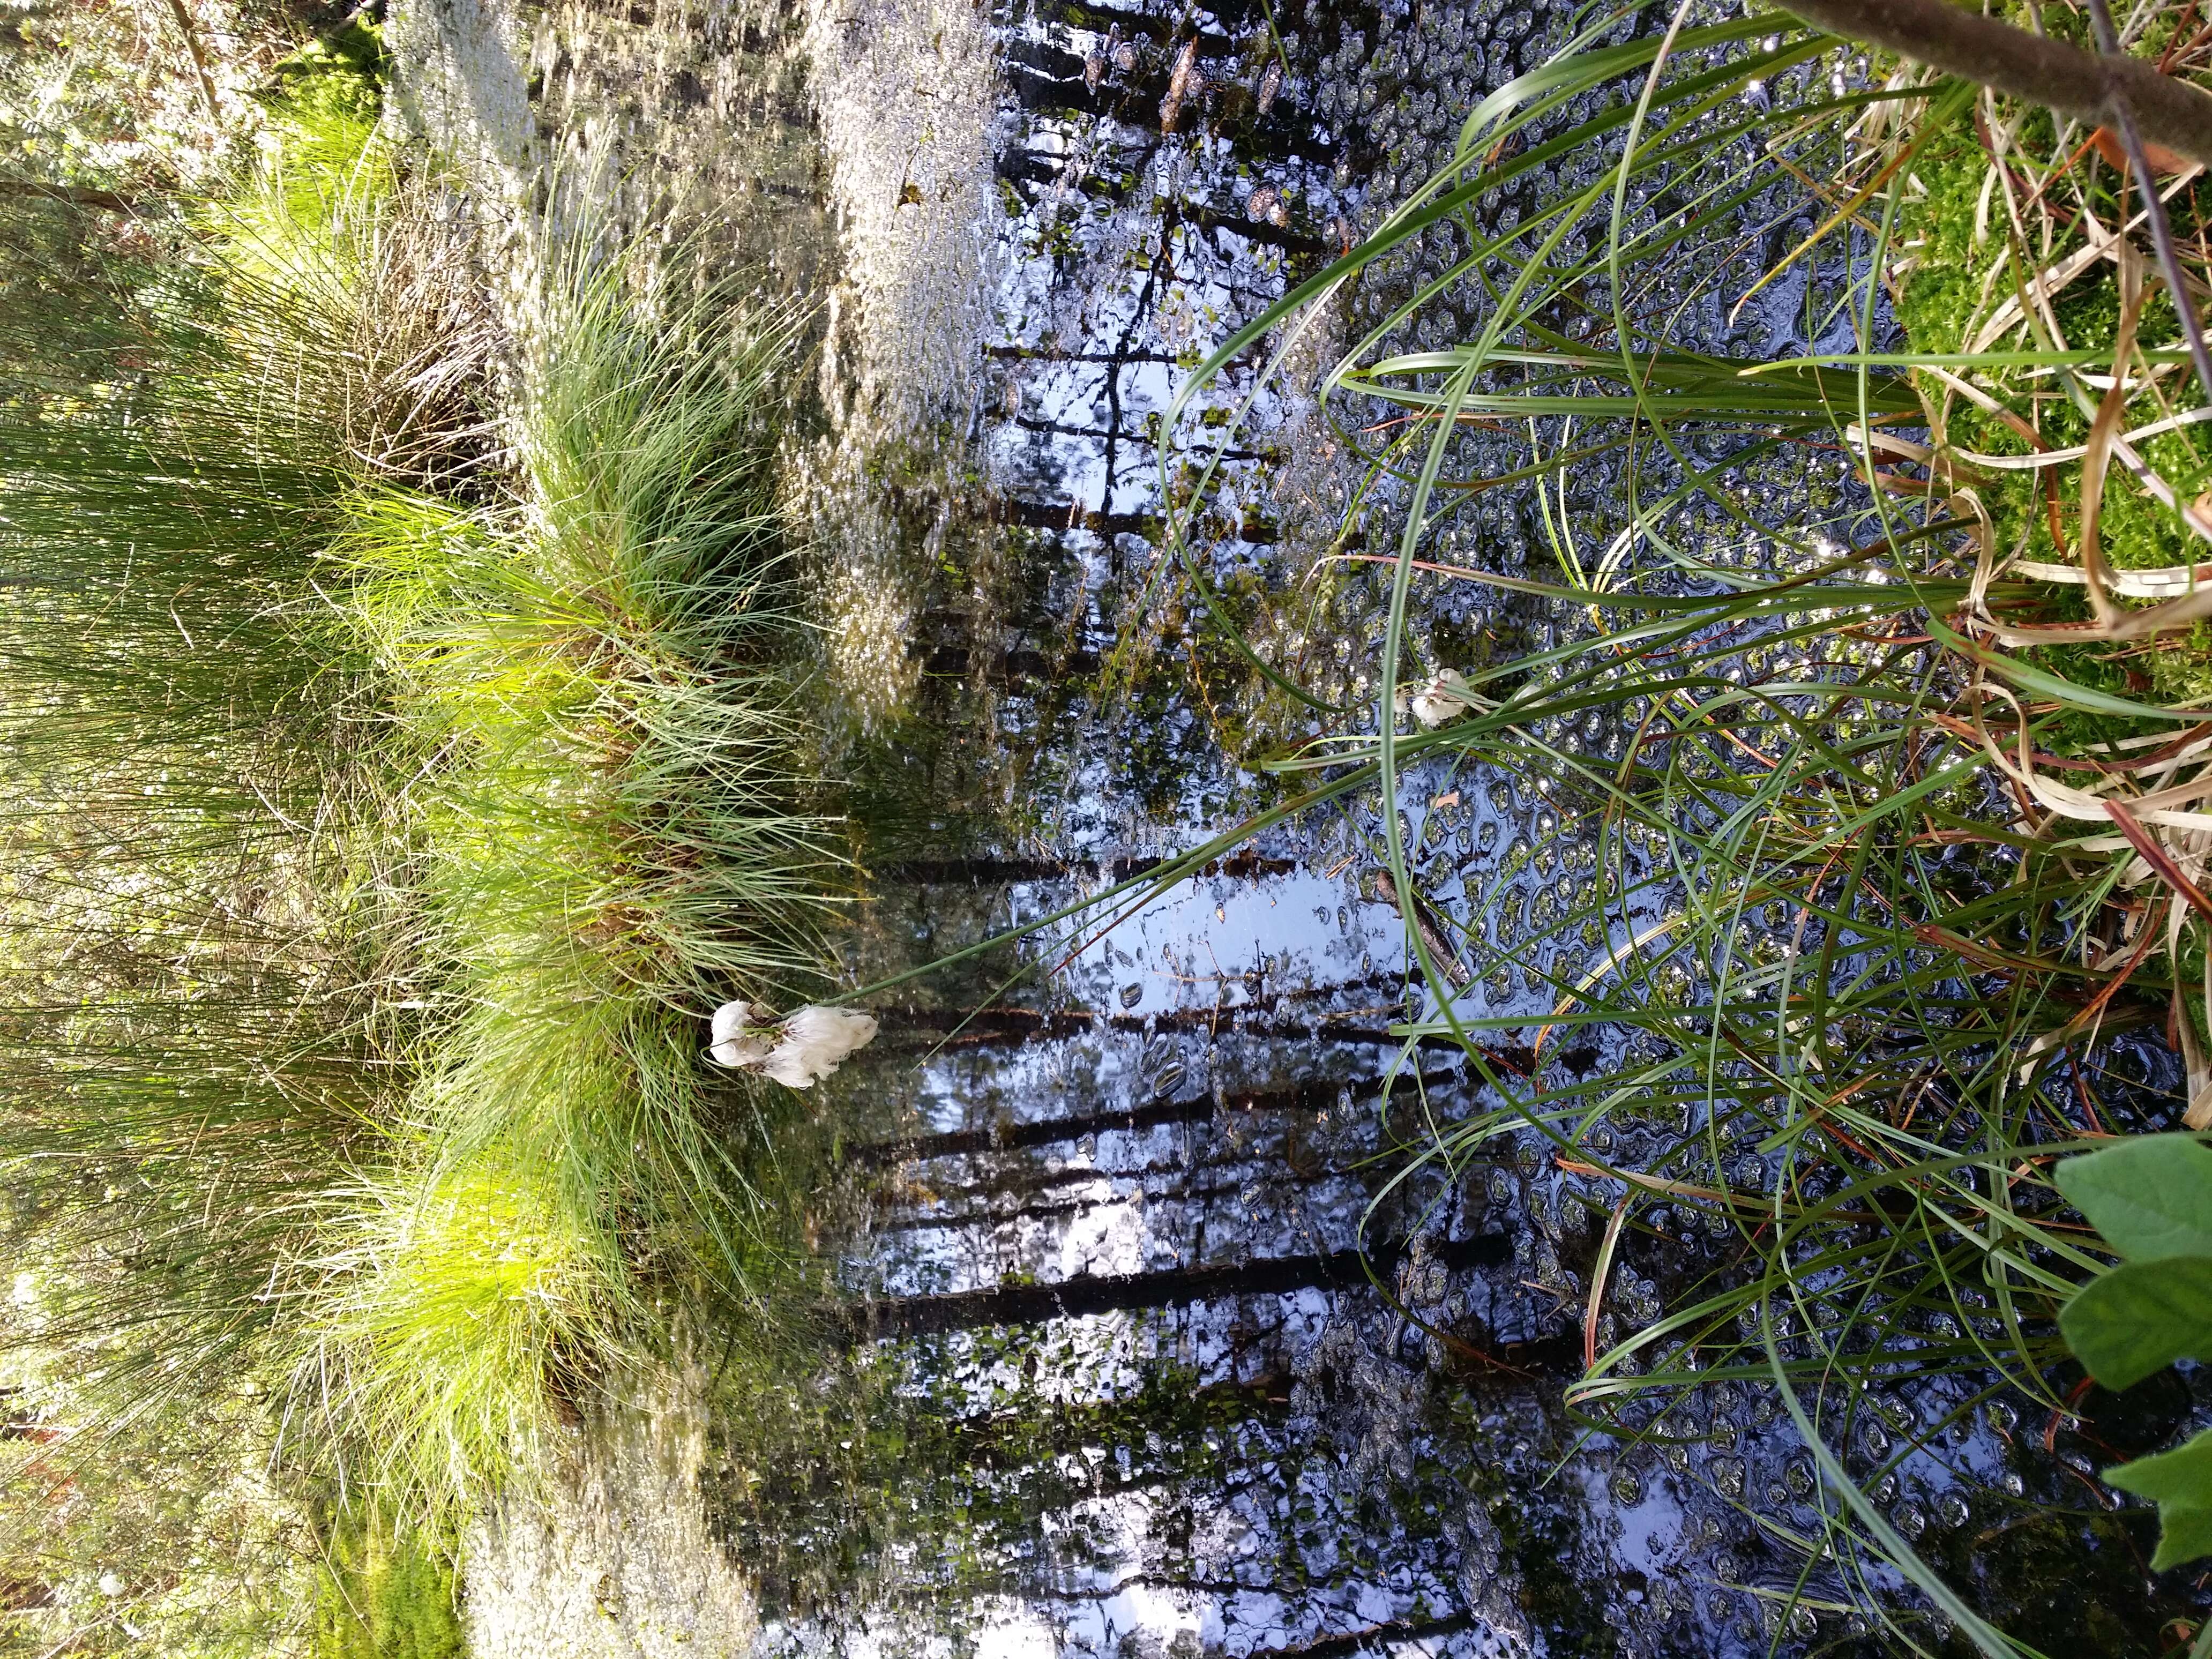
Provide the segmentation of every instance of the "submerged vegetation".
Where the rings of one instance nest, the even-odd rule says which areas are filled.
[[[1871,1588],[1893,1565],[1982,1652],[2018,1650],[1912,1553],[1921,1519],[1894,1504],[1895,1470],[1983,1408],[2075,1423],[2083,1395],[2055,1316],[2110,1259],[2050,1183],[2051,1159],[2116,1133],[2208,1124],[2207,674],[2200,580],[2203,400],[2172,291],[2204,281],[2197,170],[2156,175],[2178,256],[2154,258],[2140,190],[2113,137],[1894,62],[1840,66],[1831,40],[1760,17],[1644,33],[1605,14],[1552,63],[1469,111],[1450,163],[1353,250],[1220,345],[1184,398],[1263,345],[1278,368],[1365,270],[1403,271],[1412,297],[1364,324],[1329,374],[1341,439],[1370,461],[1333,558],[1389,570],[1377,706],[1414,693],[1411,735],[1297,682],[1222,598],[1211,613],[1255,671],[1337,728],[1270,764],[1438,797],[1474,765],[1534,792],[1570,882],[1526,933],[1489,923],[1512,869],[1468,899],[1456,935],[1407,923],[1430,1006],[1404,1037],[1455,1042],[1494,1092],[1493,1109],[1437,1127],[1420,1158],[1462,1168],[1497,1137],[1540,1132],[1603,1225],[1586,1299],[1586,1375],[1569,1393],[1594,1431],[1665,1445],[1703,1438],[1701,1400],[1731,1387],[1772,1385],[1818,1465],[1825,1535],[1778,1539],[1813,1565],[1829,1556],[1902,1638],[1931,1628]],[[1544,647],[1453,665],[1415,648],[1467,585],[1494,636],[1516,605],[1552,618]],[[1491,492],[1510,482],[1535,497],[1549,561],[1516,569],[1488,557]],[[1377,850],[1400,893],[1420,893],[1425,831],[1383,812]],[[1522,969],[1553,1004],[1524,1063],[1498,1057],[1531,1016],[1493,1012]],[[2189,68],[2188,19],[2154,8],[2130,27]],[[1632,1258],[1665,1288],[1663,1314],[1613,1282]],[[1396,526],[1395,551],[1366,551],[1362,524]],[[2183,1062],[2175,1074],[2138,1033],[2162,1029]],[[1602,1043],[1603,1065],[1561,1065],[1580,1038]],[[1448,307],[1483,295],[1468,327]]]
[[[459,1659],[466,1650],[459,1619],[451,1552],[428,1547],[421,1533],[393,1523],[368,1504],[347,1511],[333,1531],[318,1580],[313,1637],[317,1659]]]

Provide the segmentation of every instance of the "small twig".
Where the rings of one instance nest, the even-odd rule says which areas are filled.
[[[2212,98],[2185,81],[2161,74],[2155,64],[2126,56],[2109,59],[1942,0],[1781,0],[1783,9],[1830,33],[1886,49],[2008,94],[2032,100],[2064,115],[2102,124],[2121,88],[2150,139],[2182,155],[2212,166]]]
[[[141,211],[139,203],[116,192],[97,188],[53,184],[46,181],[13,178],[0,178],[0,198],[28,198],[58,201],[79,207],[136,216]]]
[[[210,72],[204,51],[200,42],[198,32],[185,7],[185,0],[169,0],[170,7],[183,36],[195,70],[198,81],[210,120],[220,122],[220,109],[216,91]]]
[[[1432,956],[1443,963],[1444,976],[1455,990],[1462,990],[1473,981],[1472,970],[1460,959],[1458,951],[1443,931],[1448,923],[1417,890],[1401,896],[1389,870],[1377,872],[1375,885],[1379,896],[1401,912],[1401,917],[1416,927]]]

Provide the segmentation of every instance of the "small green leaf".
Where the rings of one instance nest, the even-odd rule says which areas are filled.
[[[2063,1160],[2054,1171],[2058,1188],[2116,1250],[2132,1262],[2184,1256],[2212,1257],[2212,1151],[2190,1134],[2167,1133],[2131,1138],[2090,1155]]]
[[[2141,1497],[2186,1508],[2212,1508],[2212,1430],[2205,1430],[2173,1450],[2140,1458],[2106,1472],[2107,1482]]]
[[[2162,1534],[2152,1566],[2160,1571],[2212,1553],[2212,1430],[2207,1430],[2174,1450],[2149,1456],[2106,1470],[2104,1478],[2114,1486],[2159,1503]]]
[[[2212,1358],[2212,1258],[2193,1257],[2143,1262],[2128,1262],[2090,1282],[2063,1309],[2059,1322],[2068,1344],[2098,1382],[2112,1389],[2124,1389],[2180,1358]]]
[[[2160,1571],[2212,1553],[2212,1508],[2184,1508],[2170,1505],[2160,1505],[2160,1538],[2152,1562],[2153,1570]]]

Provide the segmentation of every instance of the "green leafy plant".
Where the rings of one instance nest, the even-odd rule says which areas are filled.
[[[2090,1282],[2069,1302],[2060,1316],[2063,1332],[2075,1354],[2100,1384],[2116,1389],[2131,1386],[2179,1358],[2212,1358],[2212,1151],[2185,1133],[2136,1138],[2057,1165],[2057,1186],[2122,1258],[2120,1264]],[[2159,1571],[2212,1553],[2212,1430],[2206,1430],[2174,1450],[2138,1459],[2105,1472],[2113,1486],[2159,1504],[2162,1532],[2153,1565]]]

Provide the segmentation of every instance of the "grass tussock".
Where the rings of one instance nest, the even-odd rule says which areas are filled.
[[[623,258],[579,243],[543,275],[532,344],[519,346],[494,313],[457,204],[420,157],[392,147],[343,85],[283,106],[274,149],[250,184],[196,214],[179,260],[152,269],[113,262],[49,298],[83,349],[58,365],[22,313],[0,412],[0,547],[22,578],[0,586],[8,1049],[0,1130],[12,1247],[46,1261],[38,1319],[13,1330],[19,1348],[82,1368],[66,1408],[119,1437],[159,1393],[242,1388],[286,1426],[270,1456],[287,1480],[377,1492],[386,1516],[465,1507],[539,1466],[599,1386],[660,1352],[679,1308],[756,1303],[776,1261],[774,1198],[758,1184],[767,1103],[706,1073],[702,1014],[731,994],[779,998],[810,980],[837,872],[793,766],[782,544],[768,474],[793,321],[723,289],[645,288]]]
[[[591,1372],[648,1324],[638,1273],[674,1274],[741,1297],[767,1247],[756,1231],[766,1208],[732,1147],[726,1100],[700,1066],[697,1015],[741,986],[772,994],[805,975],[832,869],[817,821],[792,811],[791,729],[774,653],[791,626],[780,595],[781,527],[768,512],[766,424],[789,326],[702,305],[672,332],[642,307],[621,268],[582,263],[556,274],[546,348],[520,420],[520,476],[489,503],[465,507],[418,491],[362,490],[330,550],[350,627],[371,645],[395,749],[421,761],[399,798],[413,852],[410,953],[439,966],[436,1010],[409,1055],[403,1184],[319,1261],[318,1363],[342,1372],[343,1407],[380,1425],[369,1439],[428,1488],[534,1460],[544,1430],[588,1389]]]

